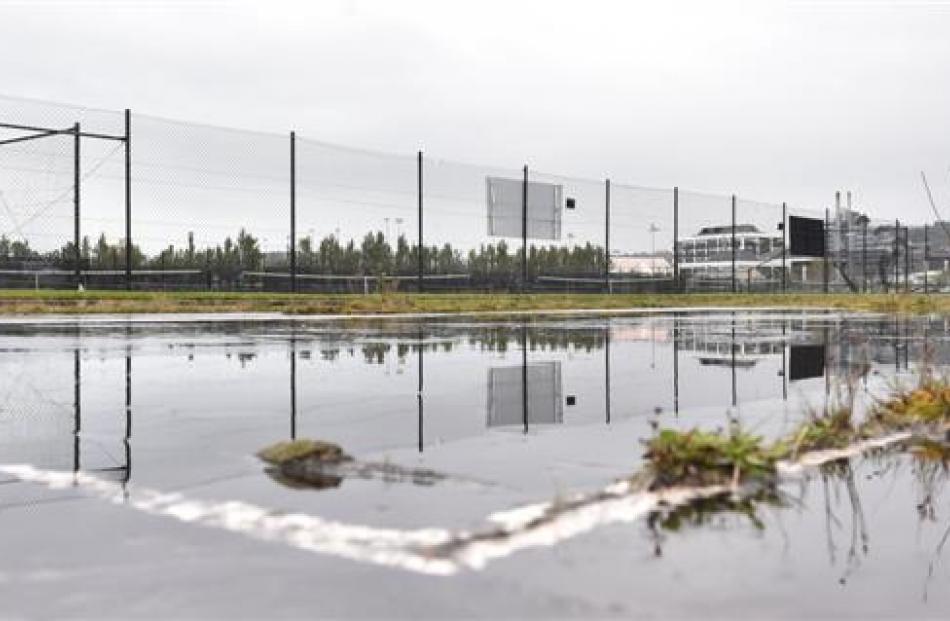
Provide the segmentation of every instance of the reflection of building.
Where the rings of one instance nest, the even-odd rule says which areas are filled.
[[[563,422],[563,410],[561,365],[559,361],[532,362],[525,366],[494,367],[489,369],[488,382],[488,418],[487,423],[489,427],[537,424],[559,424]],[[525,399],[525,386],[527,386],[527,399]]]

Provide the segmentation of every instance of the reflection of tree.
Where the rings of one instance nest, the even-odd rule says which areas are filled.
[[[824,501],[826,537],[829,559],[832,566],[836,566],[836,549],[834,527],[842,528],[842,523],[836,515],[832,500],[836,503],[841,499],[841,488],[843,487],[848,499],[851,513],[850,520],[850,542],[844,572],[839,579],[840,584],[845,584],[848,578],[859,568],[862,556],[867,556],[869,539],[867,526],[852,466],[849,460],[826,463],[820,470]]]
[[[763,507],[774,507],[779,508],[787,506],[787,501],[777,489],[771,486],[765,486],[741,494],[725,493],[711,497],[699,499],[690,503],[653,512],[646,519],[654,541],[656,556],[662,556],[663,533],[677,533],[689,528],[730,528],[739,522],[746,521],[757,530],[764,530],[765,524],[759,517],[759,510]]]
[[[926,440],[912,447],[913,461],[912,467],[916,484],[918,517],[921,522],[937,522],[938,518],[935,504],[935,500],[942,497],[950,471],[950,443]],[[950,536],[950,518],[947,523],[928,563],[928,569],[923,588],[923,600],[928,602],[929,586],[948,540]]]

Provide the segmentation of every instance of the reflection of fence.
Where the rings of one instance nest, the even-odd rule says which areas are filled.
[[[942,290],[950,285],[950,234],[942,226],[875,221],[850,206],[815,212],[742,198],[549,174],[520,167],[484,167],[413,155],[394,155],[325,144],[290,134],[286,136],[203,126],[138,115],[0,97],[0,287],[51,287],[231,289],[294,291],[476,290],[597,291],[801,291]],[[802,256],[789,249],[788,217],[806,217],[821,222],[826,239],[822,256]]]

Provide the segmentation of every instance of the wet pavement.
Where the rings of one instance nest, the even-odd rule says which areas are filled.
[[[808,413],[843,398],[843,386],[853,386],[860,409],[898,382],[913,383],[923,363],[944,370],[950,362],[950,325],[942,319],[779,311],[775,312],[700,312],[530,317],[326,320],[259,316],[185,320],[68,319],[0,322],[0,465],[28,464],[48,478],[38,482],[0,473],[0,616],[205,616],[542,617],[561,616],[827,616],[946,617],[950,611],[944,550],[950,519],[945,468],[893,452],[858,459],[782,485],[778,496],[723,506],[712,503],[607,525],[553,543],[498,554],[481,568],[460,567],[438,576],[372,551],[384,537],[410,539],[428,531],[476,531],[498,512],[601,488],[642,468],[643,441],[659,426],[722,428],[732,419],[766,437],[786,433]],[[385,475],[344,476],[321,489],[298,488],[273,479],[253,454],[269,444],[294,437],[334,441],[361,462],[444,473],[434,480]],[[312,545],[239,517],[235,503],[320,524],[320,545]],[[214,519],[185,516],[183,504],[204,507]],[[74,475],[70,485],[52,485],[53,477]]]

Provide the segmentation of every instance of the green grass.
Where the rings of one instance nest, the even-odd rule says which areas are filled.
[[[665,487],[673,485],[706,485],[727,483],[733,480],[767,479],[774,476],[776,462],[788,454],[786,445],[780,442],[769,445],[764,444],[762,438],[742,431],[736,426],[726,432],[721,430],[705,431],[694,429],[684,432],[665,428],[647,443],[646,457],[655,478],[654,487]]]
[[[66,291],[0,290],[0,314],[91,313],[160,313],[277,312],[292,314],[375,314],[530,311],[675,307],[775,307],[826,308],[859,311],[909,313],[950,313],[950,296],[909,294],[616,294],[510,294],[506,293],[424,294],[392,293],[362,295],[358,294],[301,294],[210,292]]]
[[[950,425],[950,380],[924,375],[916,388],[895,390],[889,397],[879,402],[862,423],[854,424],[851,406],[839,406],[821,415],[812,414],[787,437],[768,443],[733,424],[729,430],[704,431],[697,429],[686,431],[663,429],[647,443],[646,459],[653,477],[653,487],[659,488],[677,485],[708,485],[754,481],[768,484],[775,479],[777,461],[785,459],[794,459],[806,452],[845,447],[861,439],[879,437],[898,431],[913,429],[921,432],[911,439],[910,445],[916,455],[947,463],[950,459],[950,445],[945,441],[934,441],[928,434],[945,435]]]

